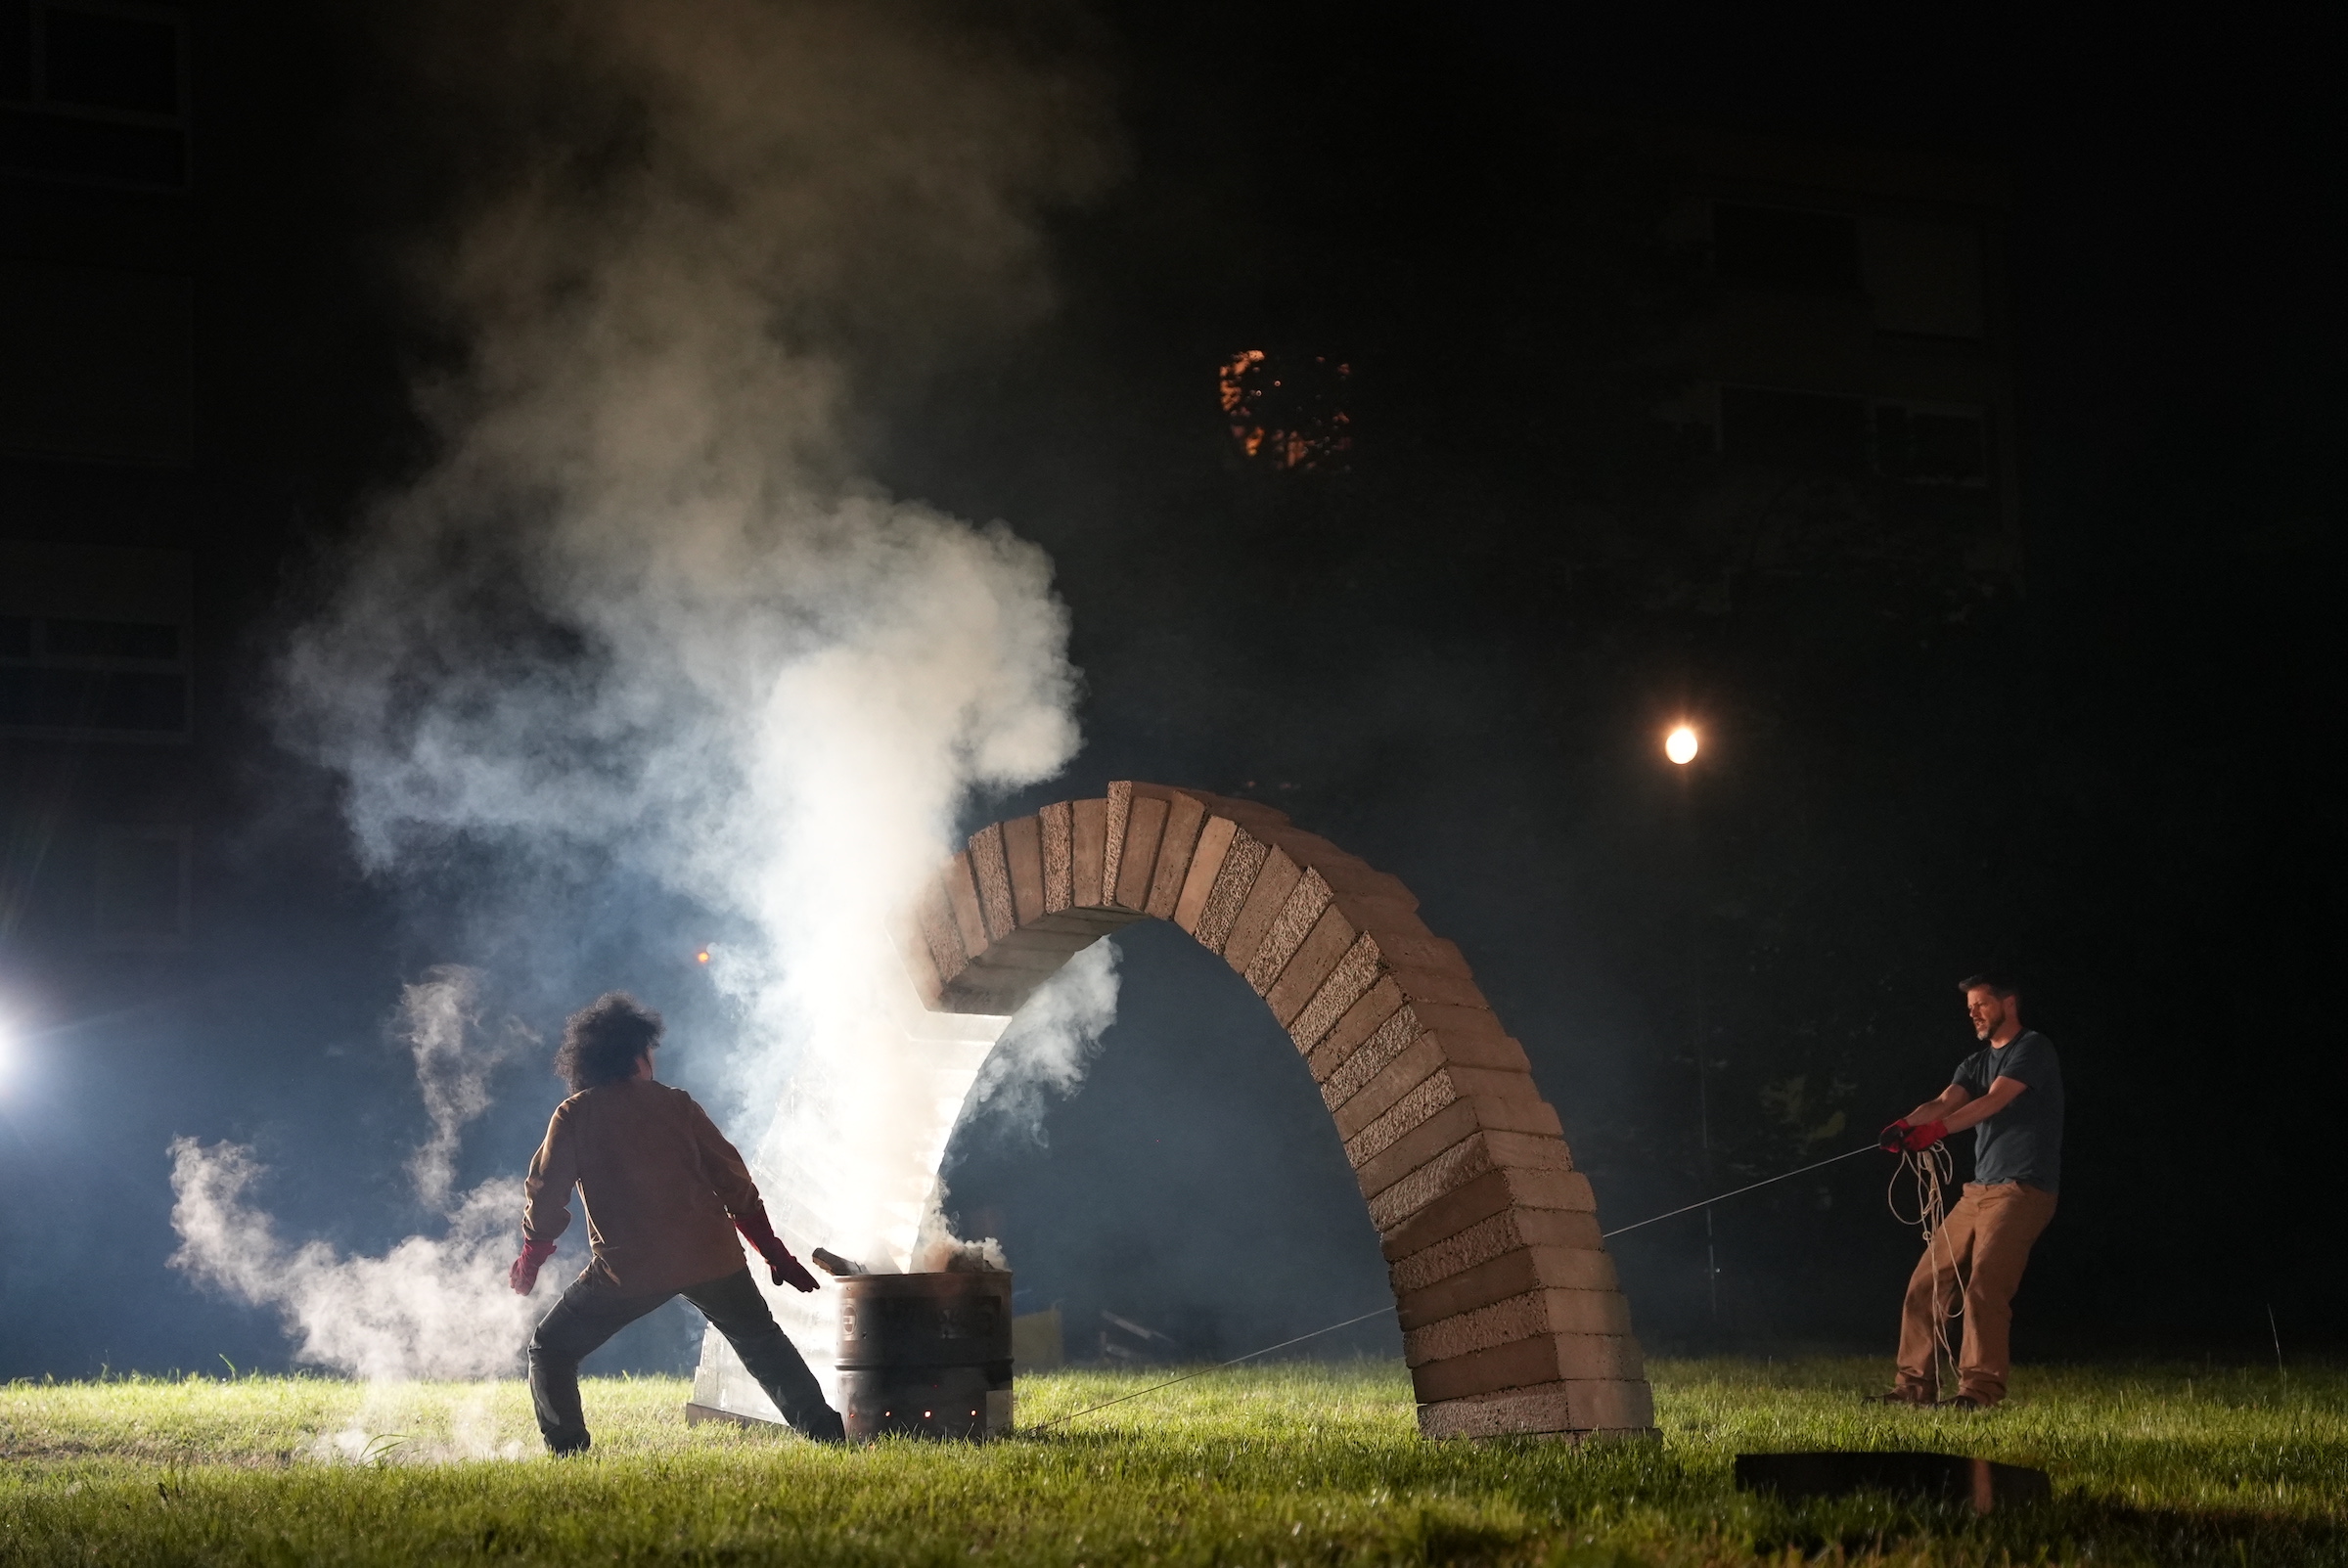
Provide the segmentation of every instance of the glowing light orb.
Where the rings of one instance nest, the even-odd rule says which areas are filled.
[[[1665,753],[1669,760],[1675,764],[1684,766],[1693,761],[1699,749],[1698,736],[1693,727],[1683,724],[1672,730],[1666,739],[1664,746]]]
[[[697,954],[697,961],[700,963],[705,964],[710,962],[710,953],[706,950],[702,950]]]

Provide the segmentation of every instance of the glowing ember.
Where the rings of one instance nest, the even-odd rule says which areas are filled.
[[[1349,364],[1318,356],[1291,369],[1278,369],[1263,349],[1239,351],[1219,373],[1219,399],[1234,440],[1244,456],[1282,470],[1340,470],[1351,445],[1349,417],[1338,404],[1352,371]]]

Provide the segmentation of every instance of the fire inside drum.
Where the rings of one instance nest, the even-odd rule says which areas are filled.
[[[864,1442],[884,1434],[975,1440],[1008,1434],[1013,1426],[1012,1275],[1008,1272],[959,1271],[942,1273],[852,1276],[835,1281],[842,1294],[836,1366],[838,1399],[849,1439]]]

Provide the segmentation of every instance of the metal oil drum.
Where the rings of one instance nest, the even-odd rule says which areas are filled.
[[[837,1392],[848,1438],[860,1442],[883,1435],[977,1440],[1008,1434],[1013,1424],[1012,1275],[1006,1271],[955,1271],[938,1273],[855,1275],[836,1281],[843,1296],[836,1357]]]

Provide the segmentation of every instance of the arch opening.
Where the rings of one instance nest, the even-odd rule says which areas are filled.
[[[899,944],[919,1006],[914,1027],[962,1042],[934,1139],[940,1156],[971,1079],[1018,1008],[1080,950],[1139,919],[1165,919],[1223,960],[1248,983],[1302,1055],[1337,1131],[1387,1265],[1424,1436],[1648,1434],[1653,1428],[1651,1395],[1587,1179],[1575,1170],[1556,1113],[1540,1095],[1521,1046],[1503,1029],[1457,947],[1426,928],[1405,884],[1257,803],[1123,780],[1098,797],[1064,801],[981,829],[921,891]],[[712,1334],[697,1381],[696,1404],[754,1414],[763,1403]]]

